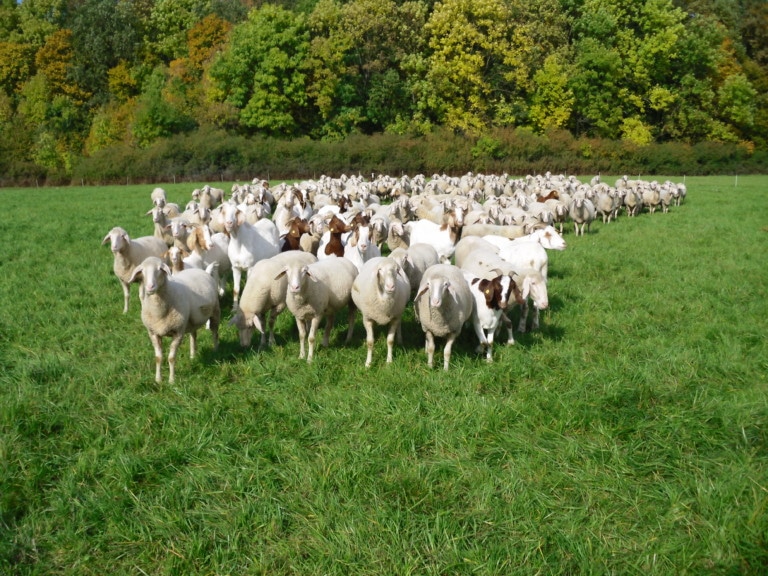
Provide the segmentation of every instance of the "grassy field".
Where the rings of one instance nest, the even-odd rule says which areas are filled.
[[[297,331],[288,313],[278,321],[278,346],[262,353],[240,349],[234,327],[224,326],[220,350],[212,352],[209,332],[200,336],[198,359],[188,359],[188,338],[181,347],[176,385],[155,384],[152,348],[141,321],[136,286],[128,315],[122,315],[122,292],[112,272],[112,255],[100,242],[109,229],[120,224],[135,236],[151,233],[148,186],[0,190],[5,208],[0,234],[0,573],[17,575],[326,574],[766,574],[768,558],[768,177],[687,178],[688,203],[669,212],[596,225],[585,238],[567,234],[568,250],[550,255],[550,304],[538,333],[518,334],[515,347],[496,347],[493,365],[475,356],[473,336],[468,329],[454,348],[451,371],[427,370],[421,331],[408,310],[404,326],[405,342],[387,367],[382,332],[378,332],[373,368],[365,370],[364,330],[359,319],[353,344],[343,346],[344,320],[337,325],[330,349],[320,349],[312,366],[298,359]],[[166,185],[171,200],[186,201],[194,185]],[[231,297],[224,301],[225,317],[230,317]]]

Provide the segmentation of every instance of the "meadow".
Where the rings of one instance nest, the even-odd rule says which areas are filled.
[[[455,346],[450,371],[426,368],[423,333],[408,310],[393,364],[386,366],[383,332],[378,332],[373,366],[366,371],[364,332],[359,316],[352,345],[342,345],[346,322],[339,320],[329,349],[318,349],[313,365],[298,359],[297,331],[288,312],[277,323],[277,346],[262,352],[240,348],[234,327],[223,325],[221,347],[214,353],[208,331],[199,335],[199,357],[190,361],[186,337],[179,353],[176,384],[155,384],[153,351],[141,320],[136,286],[128,314],[122,315],[122,295],[103,236],[118,224],[135,236],[151,234],[149,186],[0,189],[5,207],[0,233],[0,573],[19,575],[331,574],[766,574],[768,559],[768,176],[687,177],[688,200],[668,213],[594,224],[588,236],[566,235],[568,250],[550,254],[550,304],[538,332],[517,335],[514,347],[496,346],[492,365],[474,354],[474,335],[467,328]],[[185,203],[196,184],[164,184],[171,200]],[[224,318],[231,317],[231,295],[223,300]]]

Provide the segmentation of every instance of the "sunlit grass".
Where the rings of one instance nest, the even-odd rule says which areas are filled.
[[[343,346],[344,320],[337,325],[330,349],[320,349],[312,366],[298,359],[297,331],[288,312],[278,322],[278,346],[264,352],[240,349],[233,327],[223,327],[221,349],[213,353],[209,334],[201,334],[198,359],[189,361],[187,340],[180,351],[176,385],[155,384],[152,351],[140,318],[135,288],[129,313],[123,316],[121,290],[112,273],[112,257],[100,241],[112,226],[121,225],[135,236],[152,233],[151,220],[145,217],[151,186],[3,190],[7,217],[0,222],[0,365],[0,572],[11,574],[384,574],[763,573],[768,565],[768,349],[768,276],[764,257],[768,220],[765,177],[688,178],[688,203],[668,213],[593,225],[593,234],[577,238],[568,233],[568,250],[550,255],[550,302],[538,333],[520,334],[514,347],[497,347],[492,365],[475,355],[473,335],[467,330],[455,346],[450,373],[427,369],[421,332],[408,310],[404,346],[396,348],[394,364],[386,366],[384,336],[378,331],[373,369],[365,370],[364,330],[359,320],[352,345]],[[194,185],[166,185],[171,199],[184,203]]]

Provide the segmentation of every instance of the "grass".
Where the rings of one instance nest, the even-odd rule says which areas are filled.
[[[151,347],[140,318],[135,286],[129,314],[121,315],[122,295],[101,240],[112,226],[121,225],[136,236],[151,233],[148,186],[1,190],[7,216],[0,223],[0,503],[0,573],[25,575],[100,574],[764,574],[768,568],[768,271],[764,255],[768,231],[767,177],[688,177],[688,203],[669,212],[595,225],[590,236],[567,235],[568,250],[550,255],[550,304],[539,332],[517,335],[515,347],[496,347],[493,365],[477,358],[469,329],[455,344],[450,373],[427,369],[421,331],[407,311],[404,347],[396,348],[394,364],[386,366],[383,333],[378,332],[373,369],[364,370],[365,344],[360,319],[352,346],[342,345],[345,322],[335,328],[331,349],[320,349],[312,366],[299,360],[296,330],[288,313],[278,321],[278,346],[265,352],[240,349],[234,327],[223,328],[220,351],[212,352],[209,333],[200,335],[200,358],[188,360],[188,340],[182,345],[175,385],[155,385]],[[193,185],[166,185],[171,200],[185,201]]]

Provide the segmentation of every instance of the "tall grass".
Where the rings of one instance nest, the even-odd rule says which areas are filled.
[[[762,574],[768,570],[768,302],[766,177],[688,177],[688,201],[670,212],[594,225],[592,235],[568,238],[568,250],[550,255],[550,304],[538,333],[518,334],[515,347],[497,347],[493,365],[476,356],[470,330],[456,342],[450,372],[426,369],[422,332],[407,311],[403,346],[396,349],[394,364],[386,366],[383,336],[379,332],[372,369],[364,370],[364,332],[359,320],[353,345],[343,346],[344,321],[336,328],[330,349],[319,349],[313,366],[299,360],[296,331],[287,313],[278,321],[278,346],[264,352],[240,349],[234,328],[224,327],[219,352],[212,352],[209,333],[200,336],[200,358],[189,361],[187,339],[180,352],[176,385],[154,384],[153,352],[140,319],[136,287],[126,316],[108,248],[99,245],[111,226],[120,225],[136,236],[151,233],[148,186],[2,190],[5,211],[0,230],[0,573],[27,575],[74,574],[683,574]],[[172,200],[186,201],[193,185],[165,185]]]

